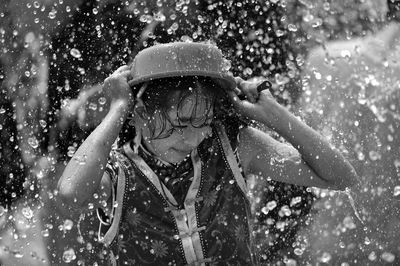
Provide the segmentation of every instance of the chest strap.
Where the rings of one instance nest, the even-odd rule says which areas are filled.
[[[123,208],[123,201],[125,192],[126,182],[126,174],[125,167],[119,164],[117,183],[117,187],[115,192],[113,196],[113,204],[112,206],[113,210],[112,212],[113,214],[111,222],[111,225],[103,237],[100,235],[100,231],[98,237],[100,242],[104,243],[107,246],[109,246],[118,234],[120,220],[121,220]],[[134,174],[133,172],[129,174]]]
[[[226,134],[225,129],[222,124],[217,123],[216,128],[226,159],[233,173],[235,180],[242,191],[246,196],[248,195],[248,191],[246,183],[244,178],[242,174],[231,146],[227,135]]]

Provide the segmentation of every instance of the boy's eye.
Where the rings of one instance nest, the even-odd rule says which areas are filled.
[[[175,128],[181,129],[189,127],[186,125],[179,125],[171,124],[172,127]]]

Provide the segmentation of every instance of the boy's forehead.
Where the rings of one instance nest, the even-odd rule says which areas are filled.
[[[191,118],[195,112],[197,117],[204,117],[208,113],[210,108],[212,109],[212,105],[210,105],[211,101],[205,95],[193,93],[182,99],[179,99],[179,97],[173,97],[176,98],[171,101],[171,105],[168,112],[172,119],[179,115],[180,118],[187,117]]]

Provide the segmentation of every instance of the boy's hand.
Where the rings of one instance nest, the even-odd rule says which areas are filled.
[[[133,96],[132,91],[127,81],[131,78],[131,72],[129,66],[125,65],[119,68],[104,81],[103,90],[106,97],[110,102],[112,104],[117,102],[127,104],[128,108],[132,105],[133,101]]]
[[[240,114],[248,119],[253,120],[259,121],[273,128],[275,123],[278,121],[278,116],[276,111],[282,107],[278,104],[272,95],[269,90],[271,84],[267,81],[260,82],[258,81],[245,81],[239,77],[235,77],[236,82],[237,86],[235,91],[227,91],[235,108]]]

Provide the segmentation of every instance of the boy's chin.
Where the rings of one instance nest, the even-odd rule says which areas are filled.
[[[170,163],[174,164],[182,162],[190,153],[191,152],[181,152],[174,150],[168,156],[164,156],[167,157],[162,159]]]

